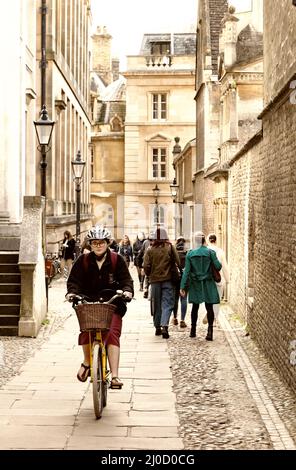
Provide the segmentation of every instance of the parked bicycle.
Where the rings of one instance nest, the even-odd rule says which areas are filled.
[[[61,274],[60,263],[57,253],[48,253],[50,252],[46,253],[45,262],[45,269],[46,275],[48,279],[48,286],[49,286],[52,280],[57,274]]]
[[[101,417],[103,409],[107,403],[107,391],[110,385],[110,380],[111,374],[108,368],[108,361],[106,348],[103,340],[102,333],[110,328],[113,313],[115,312],[117,307],[111,303],[116,299],[121,298],[125,300],[131,300],[126,298],[121,290],[117,290],[115,294],[109,300],[104,302],[102,298],[97,302],[89,302],[86,296],[74,295],[71,298],[72,305],[76,312],[81,331],[89,331],[89,347],[91,352],[90,357],[90,374],[92,386],[94,410],[97,420]]]

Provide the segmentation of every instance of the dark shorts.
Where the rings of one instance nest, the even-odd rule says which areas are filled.
[[[102,333],[104,343],[108,346],[109,344],[114,345],[120,347],[120,339],[122,327],[122,318],[119,314],[115,313],[114,313],[112,317],[111,325],[109,330]],[[79,334],[78,340],[78,344],[81,345],[88,344],[89,342],[89,332],[85,331]],[[94,338],[94,334],[93,332],[93,336]]]

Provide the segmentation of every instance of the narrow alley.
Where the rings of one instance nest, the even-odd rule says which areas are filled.
[[[295,449],[296,435],[296,407],[295,398],[264,359],[250,337],[227,306],[224,307],[214,331],[214,342],[204,341],[206,326],[200,324],[196,338],[189,338],[189,328],[181,329],[177,326],[171,326],[169,340],[154,336],[148,300],[143,299],[135,280],[136,301],[132,301],[125,317],[121,346],[121,359],[120,376],[125,384],[121,391],[108,391],[108,403],[101,420],[95,420],[90,385],[80,383],[75,379],[81,356],[77,341],[78,323],[70,305],[64,301],[65,280],[54,280],[49,291],[49,323],[43,327],[37,339],[21,338],[1,339],[4,366],[1,375],[10,370],[11,379],[2,376],[0,423],[0,435],[1,449],[114,450],[152,449],[157,450],[242,450]],[[188,307],[186,322],[190,325],[190,307]],[[23,363],[18,371],[17,363]]]

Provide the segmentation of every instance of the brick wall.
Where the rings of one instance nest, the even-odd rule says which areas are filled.
[[[296,130],[296,106],[288,102],[263,119],[264,138],[262,144],[262,150],[257,156],[254,167],[252,180],[256,230],[254,275],[255,293],[254,310],[250,320],[250,325],[260,345],[271,359],[288,383],[296,389],[296,367],[291,365],[289,361],[290,353],[290,342],[296,339],[296,217],[295,209],[296,203],[296,162],[295,158],[296,148],[295,134]]]
[[[248,271],[248,253],[247,249],[248,243],[248,219],[249,197],[250,171],[250,158],[251,150],[236,161],[232,167],[229,176],[229,232],[228,259],[230,270],[230,278],[231,276],[229,301],[233,309],[242,318],[247,321]]]
[[[251,334],[289,385],[296,391],[296,367],[290,364],[291,342],[296,340],[296,247],[296,159],[296,106],[287,101],[283,105],[267,115],[263,118],[263,140],[237,159],[231,167],[229,178],[229,261],[231,274],[230,295],[230,302],[241,316],[247,319]],[[252,308],[248,307],[248,296],[254,299]]]

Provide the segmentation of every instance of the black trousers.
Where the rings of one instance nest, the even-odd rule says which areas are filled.
[[[191,326],[195,328],[196,326],[198,315],[199,304],[197,304],[193,303],[191,313]],[[208,325],[211,326],[213,325],[214,317],[213,304],[205,303],[206,308],[207,312]]]

